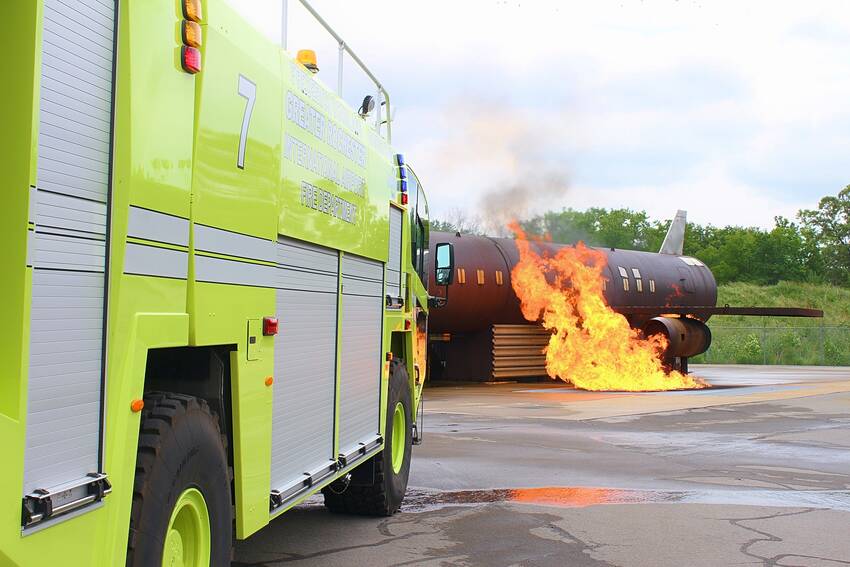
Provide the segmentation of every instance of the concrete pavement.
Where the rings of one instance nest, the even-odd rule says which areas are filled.
[[[716,387],[701,391],[629,394],[579,392],[556,383],[442,386],[426,390],[426,443],[415,448],[409,495],[400,514],[384,519],[338,517],[325,512],[318,498],[282,516],[249,540],[238,543],[235,565],[533,565],[706,566],[731,565],[821,566],[850,565],[850,369],[714,366],[693,368]]]

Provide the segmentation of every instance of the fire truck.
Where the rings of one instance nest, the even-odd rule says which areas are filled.
[[[444,303],[428,295],[429,274],[438,286],[452,282],[453,251],[447,244],[428,259],[429,205],[415,173],[391,144],[390,96],[384,86],[307,2],[300,3],[339,43],[340,83],[332,90],[316,74],[315,53],[304,50],[293,57],[284,45],[266,39],[224,0],[26,0],[7,5],[2,43],[7,86],[0,96],[3,266],[0,286],[0,450],[0,565],[229,565],[234,537],[243,540],[310,496],[321,492],[330,511],[387,516],[398,510],[407,486],[412,446],[421,439],[420,396],[424,379],[428,308]],[[357,112],[342,99],[342,60],[353,60],[374,86]]]

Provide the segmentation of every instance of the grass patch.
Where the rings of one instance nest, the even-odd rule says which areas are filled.
[[[830,285],[789,282],[781,282],[770,287],[746,283],[721,284],[718,289],[718,305],[773,307],[809,307],[824,310],[824,319],[728,316],[713,317],[709,322],[713,337],[709,352],[692,359],[693,363],[824,365],[850,365],[850,289]]]

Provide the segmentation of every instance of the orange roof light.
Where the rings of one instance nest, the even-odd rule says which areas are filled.
[[[307,49],[303,49],[298,51],[297,56],[297,61],[309,70],[314,73],[318,72],[317,58],[314,50]]]
[[[188,20],[199,23],[202,21],[202,15],[201,0],[182,0],[182,2],[184,17]]]
[[[202,35],[201,26],[196,22],[184,19],[182,29],[182,35],[183,43],[189,47],[198,48],[202,46]]]
[[[130,407],[132,412],[137,413],[141,411],[144,407],[144,400],[140,399],[135,399],[131,402]]]

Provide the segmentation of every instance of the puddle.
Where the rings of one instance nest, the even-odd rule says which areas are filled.
[[[502,502],[508,502],[570,508],[613,504],[688,503],[817,508],[850,511],[850,491],[733,490],[668,491],[582,487],[543,487],[530,488],[448,491],[444,492],[436,491],[410,490],[401,509],[406,512],[423,512],[450,506],[463,506]]]
[[[684,394],[705,393],[716,393],[720,390],[747,388],[752,387],[748,385],[730,384],[714,385],[706,382],[706,386],[702,388],[681,388],[665,390],[646,390],[640,391],[618,390],[586,390],[569,386],[558,386],[546,388],[540,388],[518,389],[512,391],[515,393],[546,394],[572,393],[593,394],[626,394],[631,395],[680,393]]]

